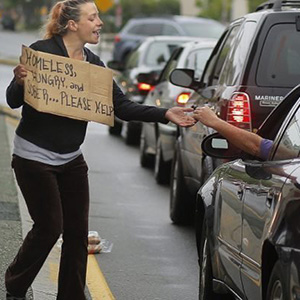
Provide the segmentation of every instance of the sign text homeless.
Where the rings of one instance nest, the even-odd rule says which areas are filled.
[[[25,80],[25,101],[39,111],[86,121],[93,121],[106,124],[112,126],[114,121],[112,95],[113,75],[111,70],[82,61],[45,53],[33,50],[23,45],[22,50],[21,62],[29,72]]]

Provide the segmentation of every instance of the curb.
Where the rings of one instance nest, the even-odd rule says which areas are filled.
[[[6,107],[0,104],[0,115],[8,116],[8,117],[18,120],[22,119],[21,118],[20,112],[15,111],[8,107]]]
[[[20,62],[16,59],[6,59],[0,58],[0,64],[4,65],[15,66]]]

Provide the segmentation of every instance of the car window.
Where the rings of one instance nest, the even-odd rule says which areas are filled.
[[[211,84],[209,85],[217,85],[218,82],[220,77],[220,74],[224,64],[224,62],[229,52],[229,51],[233,46],[235,39],[235,38],[240,27],[241,26],[236,26],[234,27],[233,27],[224,43],[219,55],[215,66],[214,71],[210,79],[211,79]]]
[[[215,38],[219,38],[223,32],[225,30],[224,29],[223,25],[216,23],[208,23],[210,24],[204,23],[202,24],[198,22],[183,22],[185,23],[180,23],[181,26],[188,36],[200,37]]]
[[[213,48],[202,48],[204,49],[199,49],[195,50],[190,53],[189,54],[187,59],[185,63],[185,68],[191,69],[195,70],[195,74],[194,78],[199,81],[203,72],[205,65],[211,53],[212,49]]]
[[[169,24],[164,24],[163,27],[162,31],[162,35],[176,36],[180,35],[178,30],[173,26]]]
[[[132,52],[129,57],[127,61],[126,60],[125,69],[132,69],[138,67],[139,58],[140,56],[140,52],[137,50],[136,50]]]
[[[161,74],[159,82],[161,82],[169,80],[169,76],[173,69],[174,70],[177,66],[183,49],[182,47],[175,49],[171,57],[164,68]]]
[[[220,78],[220,84],[226,83],[226,85],[236,85],[239,79],[245,66],[245,62],[249,51],[251,42],[252,42],[257,25],[257,23],[253,21],[248,21],[243,24],[240,31],[239,31],[235,40],[235,44],[229,53],[225,62],[221,77]]]
[[[258,86],[277,87],[283,87],[290,88],[299,84],[300,72],[300,32],[296,30],[295,24],[277,24],[271,28],[267,36],[258,65],[258,69],[256,78]]]
[[[133,25],[132,27],[128,29],[128,33],[131,34],[142,34],[140,33],[141,31],[141,27],[143,26],[139,25]]]
[[[294,116],[291,118],[290,122],[281,139],[274,154],[274,160],[277,160],[290,159],[298,157],[300,153],[300,110],[298,109]]]
[[[140,29],[139,34],[146,36],[161,35],[162,35],[162,32],[163,24],[159,23],[145,23],[147,24],[142,24],[140,25]]]
[[[166,63],[175,49],[179,46],[180,42],[177,43],[173,41],[168,42],[164,41],[161,41],[157,42],[152,42],[148,49],[144,60],[144,64],[148,66],[157,66]]]

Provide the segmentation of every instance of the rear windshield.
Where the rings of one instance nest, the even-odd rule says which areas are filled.
[[[164,41],[159,41],[161,42],[154,42],[150,45],[148,50],[144,61],[145,65],[149,66],[153,66],[164,65],[168,60],[173,52],[177,47],[183,43],[184,42],[177,41],[179,42],[172,41],[168,42]]]
[[[296,31],[296,24],[277,24],[272,27],[269,32],[264,45],[261,57],[260,57],[256,79],[259,86],[272,87],[282,87],[291,88],[299,84],[300,80],[300,32]]]
[[[211,38],[219,38],[222,34],[224,32],[224,28],[223,25],[216,23],[212,23],[206,24],[208,23],[203,23],[203,24],[195,22],[196,23],[188,22],[184,22],[186,23],[181,23],[181,25],[188,36],[200,37]]]
[[[139,24],[135,25],[131,28],[128,31],[129,34],[133,34],[146,36],[161,35],[162,33],[162,31],[163,25],[159,23],[142,23],[144,24]]]

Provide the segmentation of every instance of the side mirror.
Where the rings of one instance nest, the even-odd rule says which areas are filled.
[[[114,70],[120,71],[121,72],[125,70],[125,64],[123,62],[115,61],[109,61],[108,63],[107,61],[107,66],[110,68]]]
[[[143,83],[149,84],[149,85],[153,86],[157,84],[159,77],[159,72],[155,71],[153,71],[149,73],[142,73],[138,74],[137,78],[138,82]]]
[[[182,87],[188,88],[196,90],[199,88],[199,83],[201,83],[194,80],[195,72],[194,70],[190,69],[174,69],[171,73],[169,77],[170,82],[175,85]]]
[[[241,157],[241,153],[242,151],[233,145],[228,142],[225,138],[218,133],[214,133],[210,135],[206,137],[205,137],[201,144],[202,150],[205,154],[211,157],[225,159],[235,159]]]

